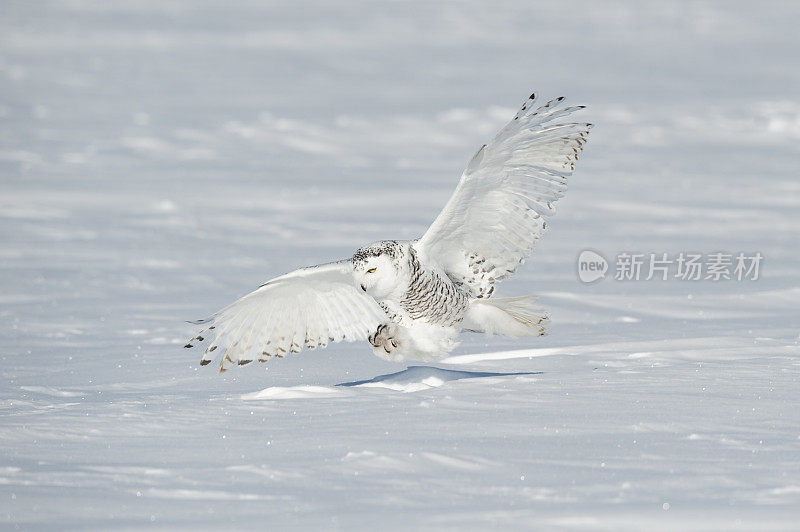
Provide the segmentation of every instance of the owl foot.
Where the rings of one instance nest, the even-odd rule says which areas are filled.
[[[369,343],[375,348],[381,348],[388,354],[400,347],[400,342],[397,336],[398,331],[397,326],[391,323],[386,323],[379,326],[374,334],[369,335]]]

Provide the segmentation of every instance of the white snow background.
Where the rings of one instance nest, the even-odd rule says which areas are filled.
[[[0,6],[0,466],[0,527],[31,529],[598,529],[792,529],[800,520],[800,237],[800,36],[800,8],[792,2],[539,2],[495,3],[96,2],[3,2]],[[597,125],[546,235],[519,274],[498,286],[499,295],[538,293],[552,318],[547,337],[517,340],[467,335],[449,359],[425,366],[387,363],[373,356],[367,344],[341,344],[219,374],[214,366],[198,367],[199,351],[182,348],[195,329],[184,320],[203,318],[270,278],[295,268],[342,258],[373,239],[419,237],[445,203],[469,157],[500,128],[531,91],[589,106],[582,116]],[[587,286],[576,278],[576,256],[589,247],[612,259],[617,252],[760,252],[765,256],[758,281],[601,281]]]

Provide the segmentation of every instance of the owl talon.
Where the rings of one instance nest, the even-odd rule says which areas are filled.
[[[400,341],[395,336],[397,332],[396,326],[390,323],[385,324],[381,324],[374,333],[369,336],[369,343],[375,348],[381,348],[388,354],[400,347]]]

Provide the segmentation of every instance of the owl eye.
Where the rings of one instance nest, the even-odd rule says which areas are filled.
[[[376,270],[376,268],[372,268],[367,270],[367,273],[374,273]]]

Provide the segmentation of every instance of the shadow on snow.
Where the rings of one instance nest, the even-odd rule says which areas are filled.
[[[520,372],[504,373],[450,370],[429,366],[410,366],[405,370],[390,374],[380,375],[371,379],[337,384],[337,386],[349,387],[358,386],[378,386],[382,387],[401,386],[407,386],[419,383],[431,386],[438,386],[445,382],[467,379],[543,374],[540,372]]]

